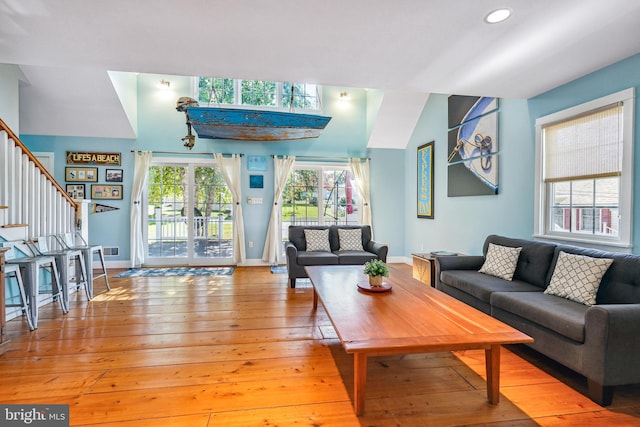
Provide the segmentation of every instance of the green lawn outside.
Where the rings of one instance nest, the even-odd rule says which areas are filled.
[[[308,217],[318,219],[318,207],[309,205],[295,205],[295,217],[299,219]],[[291,216],[294,211],[293,206],[289,204],[284,204],[282,210],[282,219],[287,222],[291,221]]]

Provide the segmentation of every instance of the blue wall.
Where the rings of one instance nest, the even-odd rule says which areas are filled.
[[[629,58],[533,98],[529,100],[529,105],[532,136],[535,132],[534,127],[536,118],[550,114],[557,111],[633,87],[636,93],[634,125],[634,172],[633,189],[640,188],[640,150],[638,149],[640,118],[639,92],[640,88],[640,55],[636,55]],[[636,190],[633,206],[633,224],[632,245],[631,253],[640,253],[638,246],[640,242],[640,217],[640,199]]]
[[[372,205],[376,240],[390,244],[390,257],[403,257],[415,252],[438,250],[449,250],[472,254],[480,253],[484,237],[491,233],[526,238],[532,238],[534,214],[534,124],[536,118],[630,87],[640,88],[640,54],[530,99],[501,99],[499,117],[499,178],[500,190],[498,195],[470,197],[447,197],[447,95],[435,94],[430,96],[406,150],[367,149],[366,145],[373,116],[372,105],[379,105],[380,92],[326,86],[323,93],[324,112],[334,117],[321,137],[310,141],[264,143],[198,140],[193,150],[208,158],[211,152],[238,153],[249,155],[277,155],[357,157],[371,157]],[[118,151],[123,153],[123,167],[125,171],[124,200],[108,202],[121,210],[90,216],[90,234],[92,241],[108,246],[121,246],[121,260],[129,260],[129,209],[130,181],[133,171],[131,149],[183,151],[180,139],[186,134],[184,115],[175,111],[175,102],[178,96],[190,96],[191,80],[183,77],[171,77],[172,90],[168,93],[159,92],[155,85],[158,80],[168,76],[140,75],[138,79],[138,138],[134,140],[116,139],[23,136],[24,141],[32,151],[54,151],[56,156],[56,178],[64,183],[64,151],[69,150],[102,151]],[[255,242],[253,248],[247,248],[247,258],[256,260],[261,258],[273,195],[273,171],[271,163],[264,174],[265,189],[248,189],[248,173],[245,168],[243,180],[246,240]],[[434,219],[418,219],[416,213],[417,178],[416,147],[435,140],[434,193]],[[339,92],[348,90],[352,100],[344,105],[338,101]],[[263,205],[246,205],[246,197],[263,197]],[[640,221],[640,202],[636,198],[634,205],[634,221]],[[640,229],[635,226],[633,238],[634,247],[640,238]],[[636,149],[634,166],[640,169],[640,154]],[[636,106],[636,129],[640,121],[640,107]],[[635,173],[634,184],[640,189],[640,174]]]
[[[186,134],[185,115],[174,110],[178,96],[191,96],[192,79],[186,77],[151,75],[139,75],[137,87],[137,108],[138,137],[134,139],[115,139],[22,135],[21,139],[33,151],[51,151],[56,154],[55,178],[64,184],[65,151],[98,151],[121,152],[124,172],[124,198],[120,201],[110,200],[104,203],[120,210],[89,215],[89,232],[91,243],[120,247],[120,256],[111,260],[126,260],[130,259],[129,242],[129,211],[133,165],[132,149],[189,153],[187,159],[211,158],[211,153],[241,153],[247,155],[284,155],[338,157],[371,157],[372,188],[373,226],[376,239],[390,244],[390,256],[401,256],[404,252],[403,220],[404,216],[402,192],[397,190],[404,187],[404,176],[394,172],[390,180],[389,172],[403,169],[403,150],[367,150],[367,118],[370,114],[367,97],[368,92],[362,89],[327,87],[323,88],[323,109],[325,114],[332,116],[332,120],[318,139],[290,142],[241,142],[198,139],[191,153],[182,146],[181,138]],[[273,200],[273,166],[271,162],[264,176],[265,189],[250,189],[245,155],[243,159],[243,205],[247,260],[259,260],[262,255]],[[159,90],[155,85],[162,78],[171,80],[171,91]],[[339,93],[347,89],[352,99],[349,103],[339,102]],[[262,197],[262,205],[247,205],[247,197]],[[104,183],[104,167],[99,167],[99,183]],[[176,158],[182,155],[159,155]],[[249,240],[255,244],[248,248]],[[87,193],[91,189],[87,183]]]
[[[499,194],[489,196],[447,197],[447,159],[448,95],[431,95],[429,99],[405,153],[405,195],[406,226],[405,254],[438,250],[447,250],[470,254],[480,254],[485,235],[493,233],[517,237],[531,238],[533,230],[533,206],[534,146],[526,100],[501,99],[499,110]],[[417,147],[429,141],[435,141],[434,152],[434,219],[417,218],[416,206],[417,188]]]

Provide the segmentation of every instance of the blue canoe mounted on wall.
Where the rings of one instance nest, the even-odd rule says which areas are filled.
[[[331,119],[331,117],[317,115],[286,112],[213,107],[189,107],[185,108],[188,119],[200,138],[207,138],[258,141],[275,141],[317,138]]]

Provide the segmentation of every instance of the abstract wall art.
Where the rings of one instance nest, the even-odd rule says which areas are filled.
[[[498,194],[499,187],[498,180],[498,99],[491,97],[480,97],[451,95],[448,100],[448,122],[449,126],[448,141],[448,182],[447,189],[449,197],[483,195],[493,195]]]

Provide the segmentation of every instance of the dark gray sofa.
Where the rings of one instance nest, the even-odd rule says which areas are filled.
[[[586,377],[589,397],[604,407],[611,404],[614,386],[640,383],[640,256],[601,251],[572,246],[490,235],[485,240],[482,256],[438,257],[436,261],[436,288],[518,329],[534,338],[531,347]],[[589,306],[563,298],[542,293],[551,281],[559,251],[598,258],[609,258],[614,260],[600,282],[596,298],[596,305]],[[477,272],[484,263],[489,244],[522,248],[512,282]]]
[[[289,226],[289,240],[285,245],[288,273],[291,288],[295,288],[296,278],[304,278],[308,277],[304,269],[305,266],[320,265],[362,265],[368,261],[376,258],[386,262],[388,246],[371,240],[371,227],[367,225],[358,225],[304,226]],[[320,230],[329,229],[329,240],[331,252],[307,251],[304,229]],[[340,251],[338,229],[357,229],[361,229],[363,251]]]

